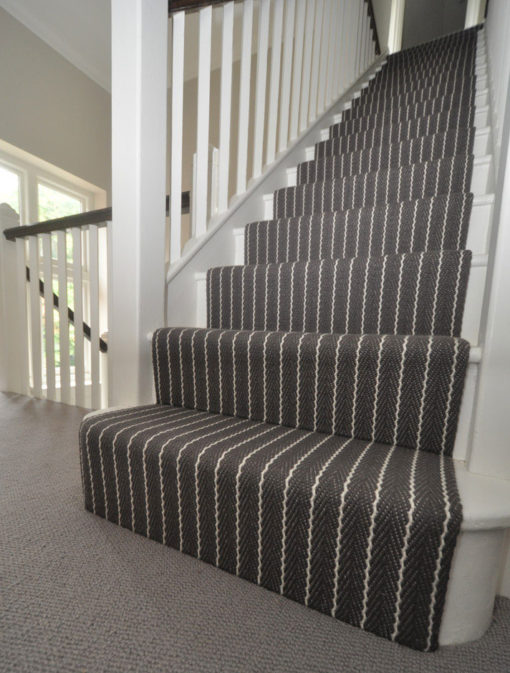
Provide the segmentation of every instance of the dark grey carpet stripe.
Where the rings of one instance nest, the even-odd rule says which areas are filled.
[[[363,90],[360,95],[352,101],[352,110],[367,107],[372,111],[381,111],[386,107],[403,107],[433,99],[445,95],[452,95],[449,91],[444,91],[444,83],[441,83],[423,88],[410,90],[390,96],[372,91],[369,87]],[[470,82],[465,81],[453,81],[451,88],[452,93],[458,94],[464,90],[464,95],[470,102],[474,92],[474,86],[470,86]]]
[[[427,336],[315,334],[311,333],[215,330],[195,328],[163,328],[154,333],[153,354],[158,402],[298,428],[382,442],[451,455],[470,344],[460,339]]]
[[[442,250],[381,257],[369,257],[249,266],[221,267],[210,269],[207,277],[208,327],[224,329],[301,331],[323,333],[386,334],[427,334],[459,336],[471,257],[471,252]]]
[[[373,172],[382,169],[392,168],[430,161],[434,161],[459,154],[471,154],[473,149],[474,135],[474,129],[470,128],[460,135],[456,130],[451,130],[445,133],[435,134],[395,143],[373,147],[366,149],[302,163],[298,165],[297,174],[297,180],[298,184],[317,182]]]
[[[355,208],[366,206],[432,197],[438,194],[445,194],[453,192],[468,192],[470,188],[473,158],[459,155],[455,157],[419,164],[413,164],[409,167],[389,169],[335,180],[284,188],[276,191],[274,197],[274,212],[275,219]]]
[[[85,501],[87,509],[111,520],[118,499],[133,503],[133,518],[119,521],[122,525],[321,611],[404,644],[423,650],[436,648],[441,605],[429,605],[434,586],[431,570],[438,567],[443,578],[448,571],[461,519],[461,508],[453,493],[442,493],[440,474],[446,475],[447,483],[454,483],[452,459],[423,452],[312,433],[194,411],[177,433],[172,428],[182,420],[182,411],[165,406],[168,442],[156,443],[154,430],[135,431],[127,418],[113,427],[111,418],[95,417],[83,421],[80,438],[84,482],[90,484]],[[404,586],[401,577],[384,570],[389,545],[404,573],[414,578]],[[102,477],[101,464],[114,458],[117,464],[117,479]],[[410,498],[418,496],[409,529],[400,513],[408,509]],[[209,429],[197,435],[190,428],[203,425]],[[448,505],[449,517],[445,523],[442,510]],[[438,540],[443,536],[445,541],[438,554]],[[435,541],[424,550],[422,540]]]
[[[445,249],[460,249],[465,247],[473,198],[472,194],[454,193],[413,201],[402,201],[398,203],[291,218],[249,223],[245,229],[245,263],[257,264],[357,257]]]
[[[448,115],[440,114],[400,124],[389,124],[353,134],[338,137],[332,136],[330,140],[318,142],[315,147],[315,158],[353,152],[402,142],[440,134],[446,134],[450,137],[457,138],[453,142],[460,146],[470,147],[474,137],[474,127],[466,125],[450,127]]]

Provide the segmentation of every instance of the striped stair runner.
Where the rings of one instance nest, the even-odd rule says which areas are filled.
[[[473,197],[470,188],[473,160],[476,28],[389,57],[386,65],[330,132],[330,139],[316,145],[315,159],[297,166],[297,185],[274,192],[274,219],[246,225],[244,266],[210,268],[207,277],[207,328],[161,328],[152,339],[157,404],[90,415],[80,429],[80,451],[86,507],[98,515],[341,620],[413,648],[428,651],[436,649],[449,572],[462,517],[452,455],[470,346],[460,336],[471,254],[465,247]]]

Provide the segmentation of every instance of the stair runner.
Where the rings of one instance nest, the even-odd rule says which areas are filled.
[[[476,28],[390,56],[381,71],[330,132],[330,140],[317,144],[315,159],[297,166],[298,185],[275,192],[275,219],[246,225],[245,266],[215,268],[208,271],[208,328],[160,328],[153,337],[153,355],[157,405],[108,411],[85,418],[79,435],[86,507],[96,514],[339,619],[422,651],[436,649],[451,562],[462,517],[452,455],[469,347],[459,336],[471,257],[465,246],[470,213],[475,78]]]

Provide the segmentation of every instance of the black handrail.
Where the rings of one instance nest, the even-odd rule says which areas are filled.
[[[211,5],[224,4],[225,0],[168,0],[168,13],[169,15],[178,11],[196,10],[206,6]]]
[[[373,34],[373,38],[375,42],[376,50],[377,55],[381,54],[381,48],[377,29],[377,25],[372,0],[365,0],[368,5],[368,12],[370,19],[370,24]]]
[[[82,328],[84,336],[90,341],[91,339],[91,328],[87,323],[83,321]],[[74,310],[68,307],[67,311],[68,315],[68,322],[75,326],[75,319]],[[99,338],[99,348],[102,353],[107,353],[108,349],[107,343],[101,338]],[[39,295],[44,298],[45,292],[45,285],[43,280],[39,279]],[[53,307],[57,309],[59,308],[59,298],[57,294],[53,292]],[[26,266],[26,278],[29,283],[31,280],[29,266]]]
[[[46,233],[52,233],[58,231],[66,230],[70,228],[82,227],[94,224],[99,227],[106,226],[106,222],[112,220],[112,207],[100,209],[55,219],[39,222],[33,224],[13,227],[4,230],[4,235],[7,240],[12,241],[29,236]],[[190,213],[190,191],[181,193],[181,212],[184,214]],[[166,198],[166,214],[169,215],[169,195]]]

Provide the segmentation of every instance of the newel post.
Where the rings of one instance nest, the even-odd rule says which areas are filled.
[[[19,226],[19,215],[8,204],[2,203],[0,207],[0,390],[24,394],[28,394],[28,351],[26,347],[27,333],[27,319],[25,269],[23,249],[24,243],[22,238],[15,242],[6,240],[3,232],[7,229]]]
[[[130,405],[151,402],[153,398],[150,333],[163,324],[165,289],[165,204],[167,100],[167,44],[168,0],[112,0],[112,201],[113,217],[110,241],[109,364],[109,405]]]

